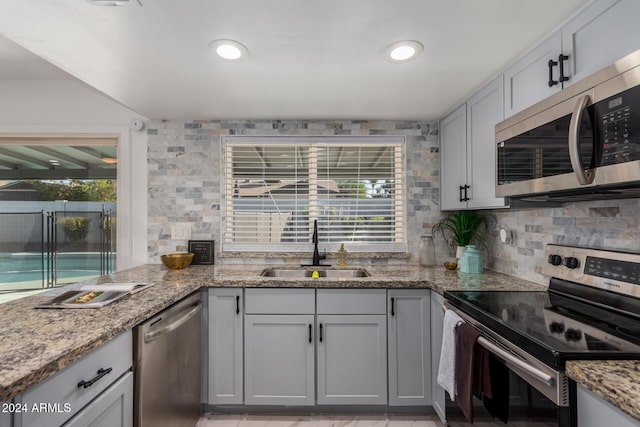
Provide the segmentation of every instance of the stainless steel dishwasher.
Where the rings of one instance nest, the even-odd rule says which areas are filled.
[[[195,425],[200,415],[200,371],[201,351],[200,340],[201,322],[200,317],[201,307],[200,294],[198,293],[176,303],[147,321],[134,328],[134,352],[135,356],[134,381],[135,392],[134,407],[134,425],[140,427],[191,427]]]

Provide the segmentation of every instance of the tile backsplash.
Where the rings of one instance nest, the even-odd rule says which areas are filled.
[[[186,250],[186,240],[171,240],[171,225],[189,223],[193,239],[213,239],[220,242],[221,204],[221,135],[254,135],[258,136],[279,135],[329,135],[404,135],[406,140],[408,236],[408,249],[411,254],[416,252],[420,235],[439,217],[439,170],[437,122],[363,120],[337,121],[266,120],[252,121],[235,120],[231,121],[151,121],[147,123],[148,149],[148,262],[158,262],[161,254]],[[417,256],[408,258],[376,259],[376,262],[416,263]],[[248,262],[258,262],[253,258]],[[313,249],[310,243],[309,252]]]
[[[515,231],[515,245],[511,246],[495,242],[493,254],[489,263],[493,269],[512,275],[540,283],[546,283],[546,279],[538,273],[540,262],[544,262],[543,256],[546,245],[551,243],[633,251],[640,252],[640,199],[622,199],[571,203],[556,208],[550,208],[494,211],[499,226],[503,226]]]
[[[157,263],[161,254],[186,250],[186,240],[171,240],[171,224],[190,224],[193,239],[213,239],[220,242],[221,172],[221,135],[401,135],[406,136],[408,238],[408,250],[411,254],[409,258],[374,259],[369,262],[417,263],[416,253],[420,235],[439,219],[439,192],[438,123],[426,121],[337,120],[333,121],[275,120],[193,121],[155,121],[147,122],[148,150],[148,261]],[[547,279],[537,272],[547,243],[557,243],[594,246],[610,249],[640,251],[639,199],[627,199],[573,203],[556,208],[494,210],[497,224],[515,230],[516,237],[514,246],[503,245],[496,241],[486,262],[487,267],[539,283],[546,283]],[[442,263],[449,255],[436,238],[437,262]],[[217,258],[215,262],[242,263],[242,260]],[[245,262],[261,262],[252,257]]]

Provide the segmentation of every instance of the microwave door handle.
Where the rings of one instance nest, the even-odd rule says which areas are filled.
[[[580,185],[584,185],[591,184],[595,177],[595,169],[590,169],[586,171],[583,164],[582,164],[579,147],[579,137],[581,120],[586,108],[590,101],[589,95],[583,95],[577,102],[572,115],[569,128],[569,151],[572,168]]]

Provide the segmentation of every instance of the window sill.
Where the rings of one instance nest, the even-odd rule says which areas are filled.
[[[215,255],[219,258],[251,258],[274,259],[308,259],[312,258],[312,253],[294,252],[236,252],[220,252]],[[348,259],[409,259],[412,254],[405,252],[348,252]],[[327,259],[337,259],[337,254],[335,253],[327,253]]]

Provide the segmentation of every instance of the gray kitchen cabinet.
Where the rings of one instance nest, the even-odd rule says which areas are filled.
[[[627,427],[640,427],[640,422],[602,399],[582,386],[577,386],[577,423],[578,427],[600,427],[604,426]]]
[[[636,0],[600,0],[593,3],[569,21],[562,29],[562,52],[568,56],[568,73],[572,78],[563,84],[565,88],[570,85],[609,65],[619,59],[635,51],[640,49],[640,27],[637,22],[640,15],[640,3]]]
[[[78,413],[70,420],[63,427],[133,427],[133,373],[130,372],[123,376]]]
[[[586,77],[634,51],[640,49],[640,28],[637,24],[637,18],[640,14],[640,3],[636,0],[597,0],[587,6],[546,39],[542,41],[504,71],[504,83],[505,117],[509,117]],[[549,61],[553,61],[550,75]],[[562,62],[559,55],[564,55]],[[561,74],[560,64],[563,69]],[[553,80],[553,85],[548,84]]]
[[[388,291],[388,304],[387,321],[388,329],[389,405],[396,406],[419,406],[431,405],[432,387],[431,344],[430,291],[426,289],[417,290],[413,289],[393,289]]]
[[[467,204],[463,196],[464,188],[467,184],[466,166],[467,120],[466,116],[467,112],[465,103],[440,121],[440,148],[439,148],[441,167],[440,198],[440,210],[454,210],[465,209]]]
[[[562,31],[557,31],[537,45],[521,58],[504,71],[504,117],[509,117],[530,106],[560,91],[562,87],[561,82],[549,86],[549,60],[557,62],[562,48]],[[552,69],[552,79],[557,82],[559,69],[558,65],[554,65]]]
[[[12,427],[12,417],[11,413],[14,412],[10,404],[13,402],[8,401],[6,402],[0,402],[1,407],[0,414],[0,427]]]
[[[441,170],[441,210],[480,209],[505,207],[505,198],[495,198],[495,178],[496,174],[495,157],[495,125],[504,119],[503,75],[500,75],[473,95],[469,100],[441,121],[440,126],[441,139],[440,144]]]
[[[387,403],[387,358],[386,315],[322,315],[317,315],[318,392],[317,401],[319,405],[327,404],[336,405],[363,405]]]
[[[314,329],[314,314],[304,315],[245,315],[244,360],[245,367],[244,384],[245,382],[245,405],[314,405],[314,366],[315,366],[313,333]]]
[[[14,415],[13,423],[14,427],[47,427],[63,425],[76,417],[80,417],[75,425],[84,425],[94,418],[101,419],[103,411],[105,419],[120,414],[123,424],[112,424],[130,426],[133,422],[133,401],[132,392],[127,391],[131,380],[126,378],[131,375],[133,356],[133,339],[131,331],[127,331],[106,344],[68,366],[59,372],[27,390],[19,396],[14,397],[14,402],[24,405],[29,411]],[[43,409],[33,411],[34,407]]]
[[[432,357],[431,361],[432,383],[432,404],[435,411],[443,423],[446,423],[445,398],[445,391],[442,387],[438,385],[436,381],[439,367],[442,344],[444,311],[443,310],[444,300],[443,296],[434,291],[431,291],[431,320],[430,324],[431,328],[431,351]]]
[[[466,103],[467,111],[467,162],[468,191],[466,195],[468,208],[473,209],[505,207],[505,199],[495,197],[496,175],[495,132],[495,125],[504,119],[503,96],[503,76],[500,75],[473,95]]]
[[[243,319],[242,288],[216,288],[209,289],[208,298],[209,315],[208,336],[208,403],[213,405],[236,404],[242,404],[243,400]]]

